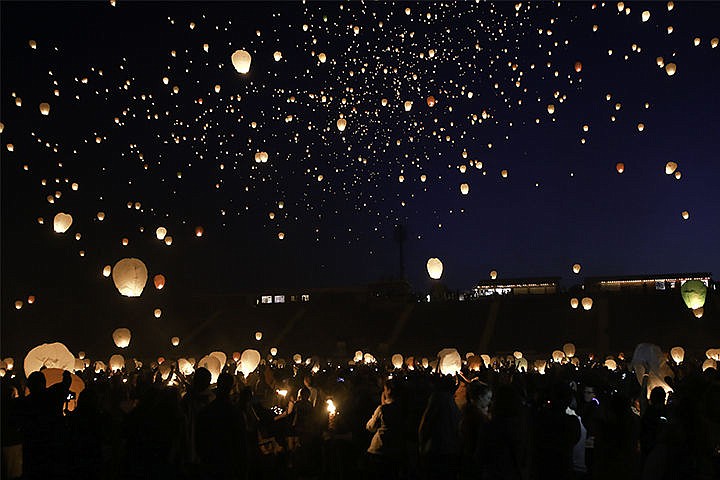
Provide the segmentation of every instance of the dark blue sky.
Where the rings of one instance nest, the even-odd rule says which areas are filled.
[[[108,3],[2,2],[2,135],[2,309],[5,326],[34,319],[31,305],[16,312],[13,303],[30,295],[61,312],[64,302],[86,301],[88,316],[102,317],[124,300],[99,271],[125,257],[141,257],[151,274],[164,273],[173,289],[161,295],[149,287],[144,294],[161,308],[179,308],[191,292],[223,292],[361,284],[400,275],[392,230],[397,223],[406,227],[406,276],[418,292],[430,287],[424,264],[430,256],[445,262],[444,282],[452,288],[467,289],[494,269],[503,277],[558,275],[568,284],[582,281],[570,272],[573,262],[584,265],[580,276],[685,271],[720,271],[719,129],[720,125],[720,48],[711,48],[711,38],[720,36],[720,2],[678,3],[671,12],[664,3],[627,3],[629,15],[612,3],[516,4],[348,3],[119,3],[114,8]],[[253,59],[249,75],[237,74],[229,59],[236,49],[249,50]],[[57,212],[72,213],[74,222],[67,234],[54,234],[51,220]],[[165,225],[175,242],[169,247],[154,238],[155,228]],[[658,55],[678,66],[673,77],[655,63]],[[667,161],[678,162],[681,180],[663,172]],[[254,163],[257,151],[268,151],[268,163]],[[349,122],[343,133],[335,127],[340,114]],[[40,102],[51,103],[50,116],[39,114]],[[51,205],[45,198],[57,191],[62,195]],[[461,183],[470,184],[469,195],[460,195]],[[626,164],[622,176],[615,171],[617,161]],[[202,239],[193,234],[198,224],[205,229]],[[432,109],[425,101],[430,94],[437,100]],[[402,106],[407,99],[414,103],[409,113]]]

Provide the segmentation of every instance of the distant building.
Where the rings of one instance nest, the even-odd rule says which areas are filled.
[[[586,291],[607,291],[611,292],[628,291],[658,291],[669,290],[679,288],[688,280],[699,280],[709,287],[712,281],[711,273],[705,272],[697,273],[679,273],[647,275],[611,276],[603,277],[586,277],[584,282]]]
[[[534,277],[532,278],[500,279],[484,281],[475,286],[472,292],[472,296],[479,298],[494,295],[531,295],[554,294],[559,291],[559,285],[560,277]]]

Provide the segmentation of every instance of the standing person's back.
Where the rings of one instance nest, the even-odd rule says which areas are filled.
[[[571,394],[569,387],[564,384],[559,384],[554,387],[552,398],[547,404],[541,405],[536,415],[535,430],[535,469],[538,479],[559,480],[572,478],[573,466],[573,448],[580,438],[580,424],[577,416],[567,415],[566,410],[570,404]]]
[[[384,385],[381,402],[366,425],[367,430],[374,433],[367,451],[368,455],[369,471],[371,478],[386,479],[397,478],[402,464],[404,451],[403,432],[404,423],[401,409],[397,401],[397,384],[389,379]]]
[[[460,440],[459,427],[461,415],[453,397],[454,381],[452,377],[442,377],[436,385],[436,391],[431,394],[421,420],[418,433],[421,470],[427,479],[454,479],[457,475],[460,452]]]

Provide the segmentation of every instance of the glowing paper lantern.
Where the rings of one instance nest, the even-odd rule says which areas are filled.
[[[54,216],[53,226],[55,233],[65,233],[69,229],[72,224],[73,220],[72,215],[63,213],[59,213]]]
[[[227,360],[227,355],[223,352],[219,351],[215,351],[210,353],[210,356],[212,356],[216,358],[219,362],[221,366],[221,370],[226,364]]]
[[[115,345],[119,348],[126,348],[129,346],[131,338],[131,333],[129,329],[125,328],[119,328],[114,331],[112,335]]]
[[[689,218],[689,212],[687,211],[683,211],[681,214],[682,218],[686,220]]]
[[[255,334],[255,339],[258,341],[262,340],[263,336],[262,332],[261,331],[257,331]]]
[[[412,101],[405,101],[404,103],[404,107],[405,111],[410,111],[412,107],[413,103]]]
[[[116,355],[111,356],[109,360],[109,367],[112,372],[117,372],[121,370],[125,367],[125,360],[123,356],[118,354],[114,354]]]
[[[158,308],[154,310],[154,314],[155,318],[160,318],[162,314],[162,310]]]
[[[579,305],[579,301],[578,299],[573,297],[573,298],[570,299],[570,304],[571,308],[576,309],[577,309]]]
[[[278,351],[276,347],[272,347],[270,350],[271,357],[272,356],[276,356]]]
[[[103,212],[98,212],[96,216],[96,217],[98,220],[99,221],[103,221],[105,218],[105,213]]]
[[[573,273],[578,274],[580,274],[579,273],[581,269],[581,265],[577,263],[575,263],[572,267]]]
[[[677,69],[676,64],[674,63],[669,63],[665,65],[665,70],[668,76],[672,76],[676,73]]]
[[[179,337],[175,336],[171,338],[171,342],[172,346],[176,347],[180,344],[180,340]]]
[[[702,370],[705,371],[709,369],[713,369],[717,370],[717,361],[713,359],[707,359],[703,362],[702,366]]]
[[[211,355],[207,355],[201,359],[198,363],[197,368],[206,368],[210,372],[211,376],[211,383],[213,384],[217,383],[217,380],[222,370],[222,366],[217,358]]]
[[[276,62],[281,60],[282,58],[282,53],[279,51],[275,51],[273,55],[274,59]]]
[[[154,276],[153,280],[155,288],[159,290],[163,289],[166,281],[164,276],[162,274],[158,274]]]
[[[19,310],[21,309],[23,305],[23,301],[19,300],[16,300],[14,304],[16,309]]]
[[[490,278],[493,280],[497,279],[498,273],[496,270],[492,270],[490,273]]]
[[[535,369],[538,371],[539,374],[544,375],[546,369],[547,363],[545,360],[539,359],[534,362]]]
[[[173,240],[172,236],[166,236],[164,240],[164,243],[169,246],[172,245]]]
[[[563,351],[559,350],[554,350],[552,354],[552,358],[554,362],[559,363],[565,358],[565,354]]]
[[[232,63],[237,72],[242,74],[246,74],[249,72],[252,59],[251,55],[247,51],[243,50],[237,50],[232,54],[231,59]]]
[[[158,240],[162,240],[166,237],[167,233],[167,229],[164,227],[161,226],[156,229],[156,237]]]
[[[432,108],[435,104],[436,102],[435,97],[431,95],[427,97],[427,105]]]
[[[681,289],[681,295],[687,307],[694,310],[704,306],[706,298],[707,288],[704,283],[698,280],[689,280],[682,284]]]
[[[41,368],[58,368],[64,370],[72,371],[75,363],[75,357],[64,344],[57,342],[49,344],[42,344],[30,350],[24,360],[24,369],[26,378],[33,372],[41,370]]]
[[[136,258],[126,258],[117,262],[112,270],[112,276],[115,286],[122,295],[130,297],[137,297],[141,295],[147,281],[148,275],[147,269],[144,263],[140,260]]]
[[[433,279],[437,280],[441,278],[443,271],[443,265],[441,261],[437,258],[430,258],[427,262],[426,266],[429,276]]]
[[[684,349],[681,347],[673,347],[670,352],[671,353],[671,357],[675,363],[679,364],[683,362],[685,353]]]
[[[394,354],[391,359],[393,367],[396,369],[398,369],[402,368],[403,362],[403,356],[400,354]]]
[[[717,48],[720,43],[720,39],[717,37],[715,37],[710,40],[711,48]]]
[[[469,185],[466,183],[464,183],[460,185],[461,194],[466,195],[469,193]]]
[[[555,110],[555,108],[554,104],[548,104],[547,106],[547,110],[548,114],[554,114]]]
[[[460,355],[457,350],[453,348],[441,350],[438,354],[439,363],[438,364],[439,370],[442,375],[454,375],[461,371],[462,365],[462,360]]]
[[[584,297],[581,302],[583,309],[586,310],[586,311],[591,309],[593,304],[593,300],[589,297]]]
[[[521,358],[517,360],[516,365],[517,370],[521,372],[527,372],[528,370],[528,362],[526,358]]]
[[[643,11],[641,16],[642,22],[646,22],[649,20],[650,16],[650,11],[646,10],[644,11]]]
[[[195,236],[198,237],[202,237],[204,233],[204,228],[201,226],[197,226],[195,229]]]
[[[245,378],[256,369],[260,362],[261,357],[259,352],[252,349],[248,349],[242,352],[240,363],[241,361],[240,369]]]
[[[704,308],[702,307],[700,307],[692,310],[695,317],[698,318],[702,318],[702,317],[704,313]]]
[[[188,360],[184,358],[180,358],[178,361],[178,368],[183,375],[190,375],[194,372],[194,368],[192,364]]]
[[[666,163],[665,170],[666,175],[670,175],[674,173],[678,167],[678,163],[670,161]]]
[[[606,359],[604,363],[604,367],[608,368],[609,370],[614,371],[617,369],[617,364],[615,360],[611,359]]]
[[[582,70],[582,66],[583,68],[582,62],[578,61],[576,61],[574,65],[574,68],[577,73],[580,73]]]
[[[563,351],[566,357],[570,358],[574,357],[576,352],[576,348],[574,344],[572,343],[567,343],[563,345]]]
[[[318,53],[318,58],[321,63],[325,63],[327,58],[326,54],[324,53],[320,53],[319,55]]]
[[[624,171],[625,167],[624,163],[620,162],[619,161],[616,165],[616,169],[617,173],[622,174]]]
[[[343,131],[345,130],[347,123],[346,119],[345,118],[341,118],[337,120],[337,126],[338,130],[342,132]]]
[[[49,115],[50,110],[50,106],[49,103],[48,103],[42,102],[44,103],[40,103],[39,107],[41,114],[45,116]]]

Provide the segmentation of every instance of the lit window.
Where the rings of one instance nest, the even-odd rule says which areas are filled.
[[[265,295],[261,297],[261,303],[266,304],[274,303],[273,302],[272,296],[268,295]]]
[[[274,298],[274,303],[285,303],[285,296],[283,295],[276,295]]]

